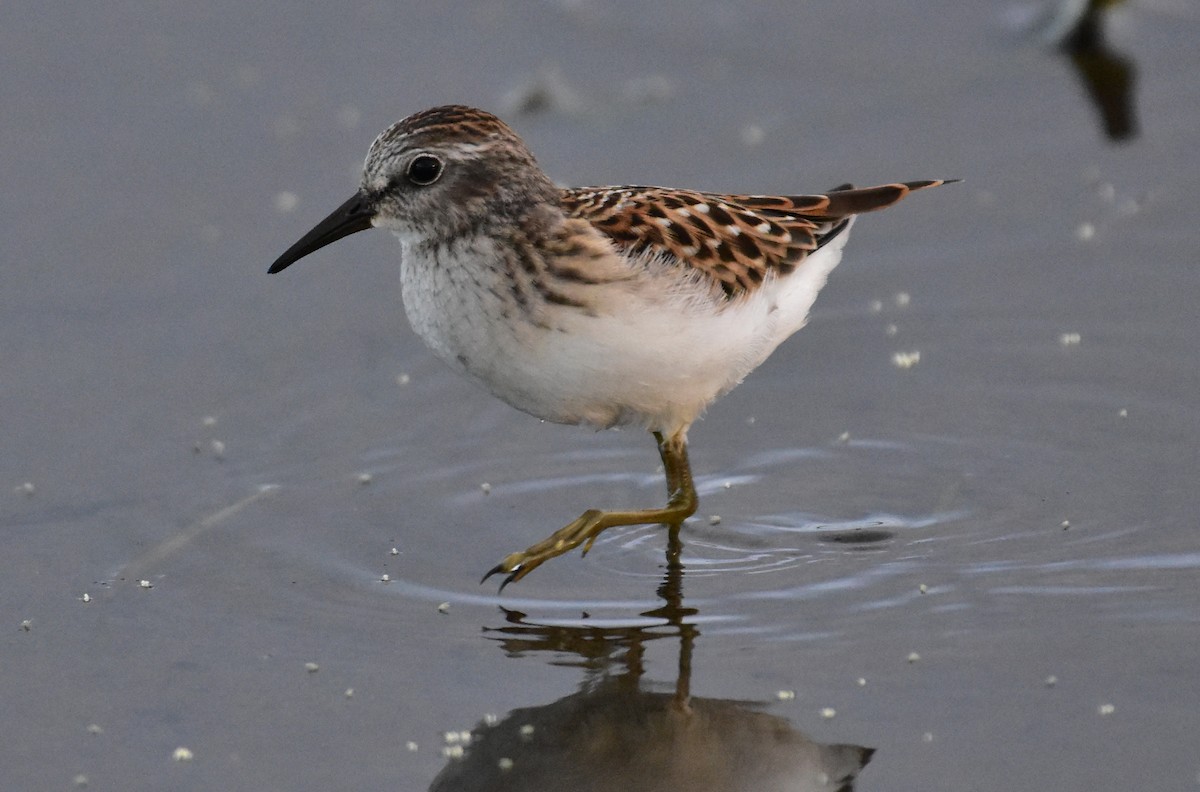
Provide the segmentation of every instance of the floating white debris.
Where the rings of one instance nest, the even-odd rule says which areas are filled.
[[[148,580],[142,579],[138,581],[138,586],[143,589],[149,589],[153,588],[153,584]]]
[[[869,310],[873,313],[880,313],[883,309],[883,301],[876,299],[870,301],[869,306]]]
[[[510,771],[513,767],[514,763],[512,759],[508,757],[501,757],[497,763],[499,769],[503,772]]]
[[[492,486],[489,482],[484,482],[479,486],[484,495],[488,495],[492,490]]]
[[[459,745],[448,745],[442,747],[441,753],[444,758],[457,760],[463,758],[465,751],[463,746]]]
[[[523,738],[527,740],[533,736],[535,729],[534,724],[524,724],[519,729],[519,735]]]
[[[437,612],[444,614],[448,613],[450,606],[450,602],[441,602],[437,607]]]
[[[403,386],[410,384],[411,378],[409,374],[405,373],[402,373],[396,376],[396,381],[398,385]]]
[[[279,191],[274,197],[274,207],[277,212],[283,214],[289,213],[295,210],[299,203],[299,197],[296,193],[289,191]]]
[[[417,742],[411,740],[406,742],[405,747],[410,752],[416,752],[419,750],[419,746]]]
[[[1094,238],[1096,231],[1095,225],[1089,222],[1083,222],[1076,228],[1075,235],[1081,241],[1089,241]]]
[[[83,603],[90,603],[92,600],[90,594],[85,592],[80,599]]]
[[[14,493],[28,497],[32,496],[36,490],[35,485],[31,482],[27,481],[14,487]]]
[[[494,727],[498,723],[500,719],[498,715],[494,713],[486,713],[483,717],[483,721],[486,726],[490,727]]]
[[[910,369],[919,363],[920,359],[920,352],[917,350],[897,352],[892,355],[891,361],[894,366],[901,369]]]
[[[843,431],[836,440],[837,443],[844,445],[849,443],[851,439],[851,434],[847,431]]]
[[[358,107],[351,105],[343,105],[337,112],[337,121],[343,128],[351,130],[357,128],[361,120],[362,114]]]
[[[925,594],[928,592],[928,588],[926,584],[923,583],[919,585],[918,589],[921,594]]]
[[[93,723],[86,726],[86,731],[90,734],[95,735],[99,735],[103,733],[103,728],[97,724]]]
[[[782,689],[776,692],[776,698],[781,701],[790,701],[795,699],[796,695],[795,690]]]
[[[917,662],[921,659],[919,653],[915,652],[910,652],[906,659],[908,663],[912,664]]]
[[[319,670],[320,666],[315,662],[305,662],[304,669],[309,673],[315,673]]]
[[[385,583],[390,582],[390,574],[385,573],[380,576],[380,582]]]
[[[856,680],[856,684],[860,687],[864,687],[867,685],[867,681],[865,677],[860,677]]]
[[[357,478],[358,484],[365,486],[371,484],[373,481],[373,476],[370,472],[366,472],[358,474]]]
[[[1115,706],[1110,703],[1105,703],[1098,706],[1097,710],[1099,715],[1106,716],[1113,714],[1115,711]]]
[[[210,442],[210,449],[217,459],[221,459],[225,456],[226,447],[225,442],[215,439]]]
[[[748,147],[754,147],[759,145],[765,141],[765,131],[759,124],[748,124],[743,126],[740,132],[740,137],[742,144]]]
[[[836,715],[836,710],[831,707],[821,708],[820,713],[821,717],[825,719],[833,719]]]
[[[214,416],[206,416],[202,418],[202,425],[207,428],[214,427],[217,423],[217,418]]]
[[[400,551],[396,547],[392,547],[389,552],[390,555],[395,556],[399,555]]]
[[[1081,334],[1076,332],[1068,332],[1066,333],[1062,333],[1059,337],[1060,344],[1064,346],[1075,346],[1081,344]]]
[[[907,307],[911,302],[911,295],[906,292],[899,292],[894,295],[894,302],[899,307]]]
[[[89,782],[88,777],[83,774],[79,774],[73,777],[73,781],[74,785],[81,788],[87,786]]]
[[[348,699],[353,698],[355,693],[354,688],[347,688],[344,692],[344,697]]]
[[[172,754],[173,759],[178,762],[189,762],[193,760],[194,756],[193,752],[189,748],[182,746],[175,748]]]
[[[719,515],[709,515],[708,521],[709,525],[714,526],[720,524],[722,519]]]
[[[25,619],[20,622],[20,629],[27,632],[31,630],[32,625],[33,621],[29,619]]]
[[[1051,688],[1057,684],[1058,680],[1055,675],[1050,675],[1045,678],[1043,682],[1046,687]]]
[[[930,743],[934,741],[934,736],[932,732],[925,732],[922,736],[922,741],[926,743]]]
[[[1123,418],[1128,417],[1128,412],[1127,408],[1121,408],[1118,412],[1118,417]]]

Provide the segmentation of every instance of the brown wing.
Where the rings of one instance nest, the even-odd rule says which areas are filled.
[[[563,207],[570,216],[585,219],[619,246],[632,253],[652,251],[669,256],[681,264],[703,272],[730,298],[755,290],[769,274],[786,275],[844,228],[848,216],[891,206],[912,191],[947,183],[943,181],[921,181],[858,189],[846,186],[822,195],[780,196],[726,195],[653,187],[606,187],[563,190]]]

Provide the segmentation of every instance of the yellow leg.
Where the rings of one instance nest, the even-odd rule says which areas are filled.
[[[633,511],[606,511],[591,509],[563,528],[524,551],[511,554],[488,572],[483,581],[500,572],[507,575],[500,588],[519,580],[545,561],[563,554],[582,544],[584,556],[590,550],[597,536],[606,529],[614,526],[662,523],[676,527],[696,511],[698,503],[687,455],[685,433],[681,430],[667,439],[659,432],[654,433],[664,467],[669,500],[664,508]]]

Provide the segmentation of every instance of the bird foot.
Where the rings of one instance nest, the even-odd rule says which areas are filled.
[[[610,520],[614,517],[625,517],[623,513],[602,511],[592,508],[563,528],[524,551],[510,554],[483,576],[481,583],[498,574],[507,574],[500,586],[501,592],[508,584],[518,581],[546,561],[563,554],[583,544],[582,554],[586,555],[601,532],[612,525],[632,523]]]

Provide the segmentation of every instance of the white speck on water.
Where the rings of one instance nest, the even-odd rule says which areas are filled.
[[[1115,711],[1115,706],[1110,703],[1105,703],[1098,706],[1097,710],[1099,715],[1106,716],[1113,714]]]
[[[202,420],[202,425],[207,428],[214,427],[217,423],[218,419],[214,416],[204,416]]]
[[[390,574],[385,573],[380,576],[380,582],[385,583],[390,582]]]
[[[708,521],[709,525],[715,526],[721,524],[721,516],[713,514],[709,516]]]
[[[90,603],[92,600],[90,594],[85,592],[79,600],[85,603]]]
[[[348,699],[353,698],[355,693],[354,688],[347,688],[344,692],[344,697]]]
[[[1054,687],[1058,683],[1058,678],[1054,675],[1049,675],[1044,679],[1044,683],[1045,687],[1050,688]]]
[[[400,555],[400,551],[396,547],[392,547],[389,552],[389,555],[394,556]]]
[[[180,746],[175,749],[172,754],[173,759],[178,762],[189,762],[193,760],[194,756],[193,752],[187,747]]]
[[[83,774],[79,774],[74,777],[73,782],[75,786],[80,787],[85,787],[88,785],[89,781],[87,776]]]
[[[1059,335],[1059,341],[1062,346],[1078,346],[1081,342],[1081,334],[1076,332],[1066,332]]]
[[[442,614],[448,613],[450,606],[450,602],[441,602],[437,607],[437,611]]]
[[[34,483],[27,481],[14,487],[14,493],[22,496],[30,497],[35,494],[36,489]]]
[[[821,717],[825,719],[833,719],[836,715],[836,710],[831,707],[821,708],[820,713]]]
[[[459,745],[447,745],[442,748],[441,753],[444,758],[456,760],[463,758],[465,754],[463,746]]]
[[[510,771],[513,767],[514,763],[512,759],[508,757],[501,757],[497,763],[499,769],[504,772]]]
[[[411,383],[411,378],[409,374],[405,373],[402,373],[396,376],[396,381],[399,386],[405,386]]]
[[[796,694],[794,690],[783,689],[776,692],[776,698],[780,701],[790,701],[795,700]]]
[[[901,369],[908,369],[912,368],[920,362],[920,352],[916,350],[904,352],[897,352],[892,355],[891,361],[894,366]]]
[[[309,662],[305,663],[304,667],[307,673],[315,673],[319,670],[320,666],[315,662]]]
[[[765,131],[759,124],[748,124],[743,126],[740,132],[740,137],[742,144],[748,147],[755,147],[764,142],[766,136]]]
[[[926,743],[932,743],[934,740],[934,736],[932,732],[925,732],[922,736],[922,741]]]
[[[372,483],[373,479],[373,475],[368,472],[364,472],[357,475],[357,480],[360,485],[368,485]]]
[[[490,494],[492,490],[492,486],[489,482],[484,482],[479,486],[483,494],[486,495]]]
[[[1128,412],[1127,408],[1121,408],[1118,412],[1118,417],[1123,418],[1128,417]]]
[[[1078,240],[1086,242],[1091,240],[1095,237],[1096,231],[1095,225],[1089,222],[1082,222],[1076,229],[1075,234]]]
[[[277,212],[281,214],[289,213],[295,210],[299,204],[299,197],[296,193],[284,190],[277,193],[274,197],[274,207]]]
[[[1071,526],[1070,520],[1063,520],[1060,524],[1061,530],[1068,530]]]
[[[865,677],[860,677],[856,680],[856,684],[860,687],[864,687],[867,685],[867,681]]]
[[[97,724],[93,723],[86,726],[86,731],[90,734],[95,735],[99,735],[103,733],[103,728]]]
[[[883,309],[883,302],[877,299],[870,301],[869,306],[869,310],[873,313],[880,313]]]
[[[928,588],[926,584],[923,583],[919,585],[918,589],[921,594],[925,594],[928,592]]]
[[[362,113],[358,108],[352,105],[343,105],[337,112],[337,121],[343,128],[351,130],[356,129],[361,121]]]
[[[218,459],[223,459],[225,454],[226,448],[225,443],[214,438],[210,443],[210,449],[215,457]]]
[[[419,746],[417,742],[411,740],[406,742],[405,747],[410,752],[416,752],[419,750]]]
[[[906,659],[908,663],[912,664],[917,662],[921,659],[919,653],[915,652],[910,652]]]
[[[519,736],[527,740],[531,738],[535,732],[535,728],[533,724],[524,724],[519,729]]]
[[[153,588],[153,584],[148,580],[142,579],[138,581],[138,586],[143,589],[149,589]]]
[[[33,623],[31,619],[25,619],[20,622],[20,626],[21,630],[28,632],[30,631]]]
[[[894,295],[894,302],[899,307],[907,307],[911,302],[911,295],[907,292],[899,292]]]

